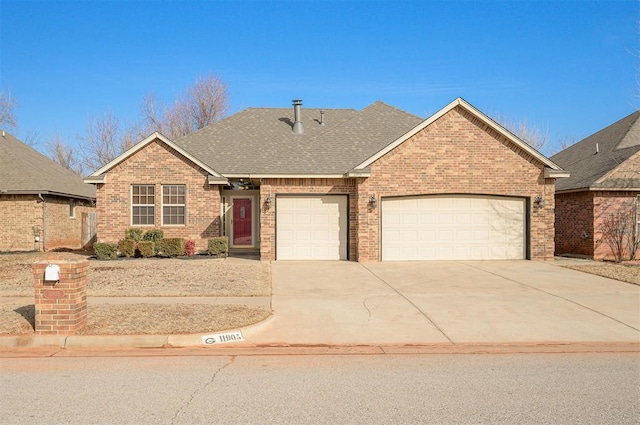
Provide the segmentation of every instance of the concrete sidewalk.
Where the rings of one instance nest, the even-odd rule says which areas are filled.
[[[245,341],[221,346],[237,347],[344,346],[427,346],[450,347],[476,345],[620,344],[640,348],[640,286],[634,285],[558,267],[556,263],[524,261],[480,261],[382,263],[326,262],[272,262],[272,290],[271,305],[275,314],[263,322],[241,329]],[[48,337],[35,336],[0,337],[0,346],[11,347],[51,346],[56,347],[203,347],[202,335],[86,336]],[[188,298],[88,298],[89,303],[161,302],[254,303],[269,305],[269,298]]]

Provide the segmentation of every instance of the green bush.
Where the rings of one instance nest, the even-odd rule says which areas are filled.
[[[118,246],[118,250],[122,256],[129,258],[134,256],[135,255],[136,245],[136,241],[131,239],[124,239],[119,241]]]
[[[125,230],[125,239],[128,240],[132,240],[138,243],[141,239],[142,241],[143,233],[144,233],[143,229],[137,228],[129,228]]]
[[[163,230],[161,229],[151,229],[147,231],[143,234],[142,240],[145,241],[151,241],[155,243],[156,244],[161,240],[163,239],[164,235]]]
[[[145,258],[152,257],[155,255],[155,243],[152,241],[140,241],[138,244],[138,249],[140,253],[141,256]]]
[[[228,253],[228,236],[222,236],[220,237],[216,237],[208,240],[208,245],[207,254],[215,256],[226,256]]]
[[[118,246],[117,244],[105,243],[94,243],[93,247],[95,255],[96,255],[97,259],[102,260],[113,259],[117,258],[117,254]]]
[[[158,254],[163,256],[170,257],[175,257],[183,255],[185,250],[185,240],[182,238],[164,238],[159,241],[156,246]]]

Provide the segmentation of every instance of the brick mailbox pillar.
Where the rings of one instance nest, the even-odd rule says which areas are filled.
[[[89,264],[87,260],[83,259],[59,257],[53,257],[48,260],[39,261],[32,264],[32,271],[35,283],[35,333],[39,335],[73,335],[86,326],[86,297],[87,275]],[[59,281],[50,280],[55,273],[55,266],[46,277],[46,270],[49,265],[59,266]]]

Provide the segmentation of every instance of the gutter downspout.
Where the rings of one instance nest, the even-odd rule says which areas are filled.
[[[46,202],[44,198],[41,193],[38,193],[38,196],[42,202],[43,207],[42,228],[42,249],[44,253],[46,250]]]

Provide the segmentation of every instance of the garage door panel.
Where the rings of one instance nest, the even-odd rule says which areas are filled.
[[[348,201],[346,196],[334,195],[311,195],[307,196],[277,196],[276,201],[276,254],[278,259],[310,259],[335,260],[347,258],[347,209]]]
[[[386,199],[382,200],[382,260],[426,260],[431,259],[444,260],[467,259],[524,259],[524,245],[525,204],[523,199],[485,196],[426,196],[425,197]]]

